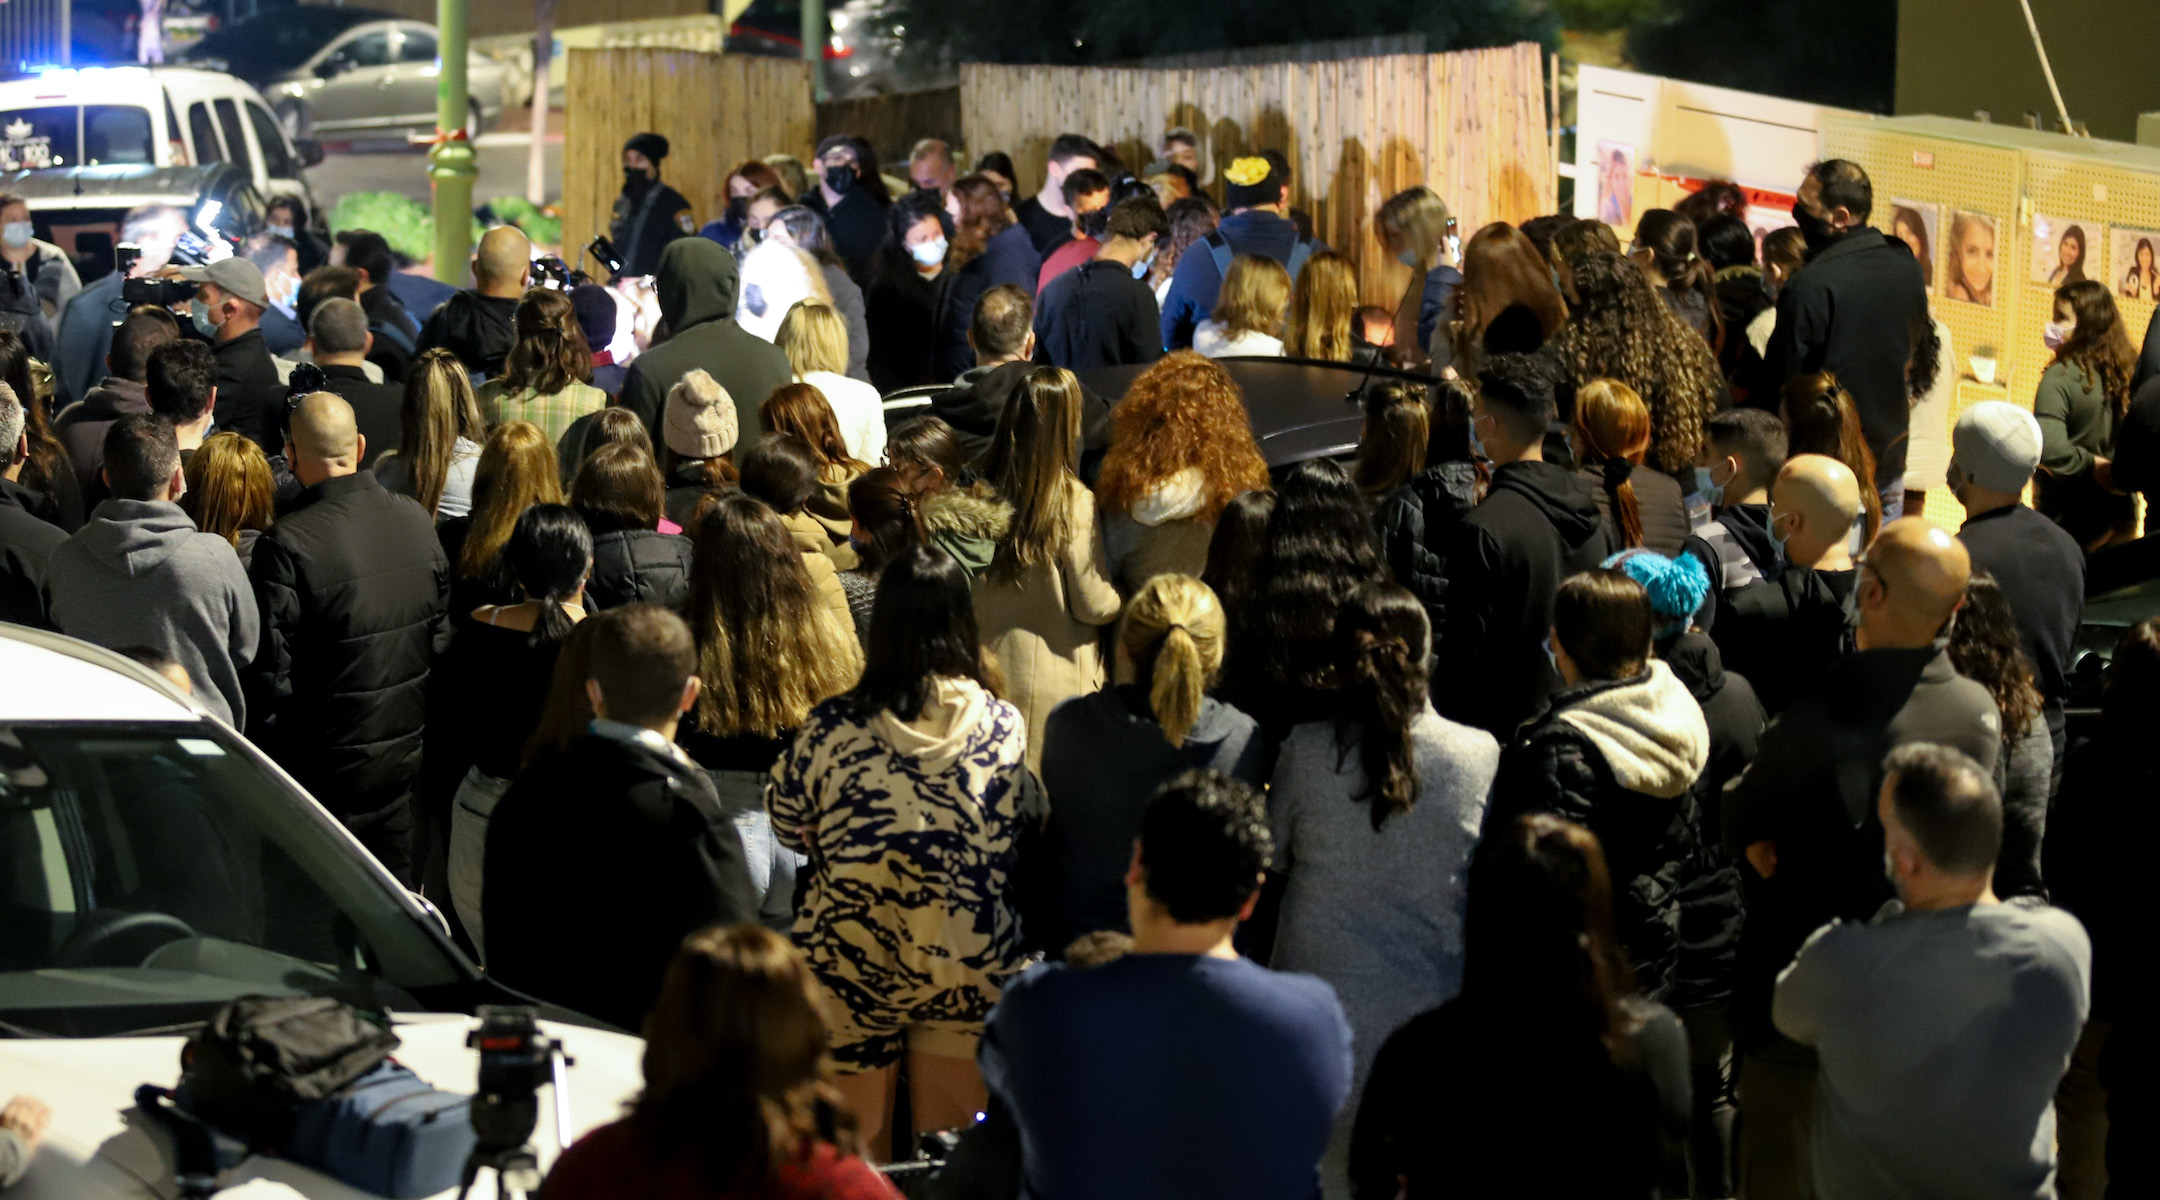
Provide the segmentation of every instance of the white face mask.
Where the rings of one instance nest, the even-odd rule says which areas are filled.
[[[21,248],[28,245],[34,237],[34,225],[31,221],[7,222],[0,230],[0,241],[10,248]]]
[[[292,225],[272,223],[266,226],[266,230],[272,235],[289,239],[294,238],[295,230]]]
[[[939,265],[946,255],[948,248],[947,238],[939,237],[930,241],[914,245],[909,252],[916,263],[925,267]]]

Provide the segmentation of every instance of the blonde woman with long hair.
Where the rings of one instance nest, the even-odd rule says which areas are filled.
[[[1192,348],[1206,357],[1277,357],[1285,353],[1282,335],[1293,288],[1286,267],[1272,258],[1241,255],[1234,259],[1224,279],[1213,312],[1194,332]]]
[[[1357,356],[1357,339],[1354,332],[1354,316],[1360,302],[1355,265],[1347,258],[1330,250],[1313,254],[1300,271],[1291,300],[1284,353],[1290,357],[1349,363]]]
[[[1121,599],[1112,583],[1094,497],[1078,477],[1081,438],[1081,395],[1077,379],[1068,371],[1044,366],[1025,375],[1000,416],[983,473],[1014,514],[987,570],[974,581],[973,597],[981,637],[1005,672],[1007,698],[1028,721],[1028,766],[1039,769],[1043,726],[1051,710],[1066,699],[1096,691],[1105,680],[1097,629],[1117,618]]]
[[[1454,262],[1453,239],[1457,238],[1457,223],[1445,202],[1431,188],[1420,185],[1391,196],[1376,214],[1375,230],[1385,250],[1411,270],[1404,296],[1394,315],[1395,346],[1428,349],[1446,300],[1463,279]]]
[[[467,372],[452,351],[438,348],[425,351],[413,360],[406,378],[401,410],[401,445],[383,455],[375,470],[378,480],[388,490],[413,497],[439,521],[466,515],[471,510],[473,485],[486,429]]]
[[[1204,568],[1214,528],[1225,507],[1240,493],[1268,487],[1267,466],[1251,433],[1241,391],[1223,368],[1194,351],[1172,351],[1137,378],[1112,413],[1112,433],[1096,486],[1106,552],[1119,588],[1130,595],[1151,577],[1163,573],[1199,574]]]
[[[811,385],[821,393],[834,413],[849,456],[866,463],[877,463],[883,456],[886,432],[882,399],[876,387],[845,375],[849,342],[845,318],[833,306],[810,299],[794,304],[780,324],[776,344],[788,356],[795,382]]]
[[[1144,809],[1159,785],[1188,769],[1218,770],[1257,787],[1265,779],[1267,754],[1255,720],[1208,694],[1224,663],[1228,631],[1223,606],[1211,588],[1190,574],[1161,574],[1147,581],[1127,603],[1117,638],[1115,686],[1059,704],[1046,723],[1041,775],[1051,806],[1044,850],[1055,884],[1043,946],[1053,955],[1082,934],[1102,930],[1128,931],[1124,878]]]
[[[443,524],[442,539],[456,572],[450,609],[454,620],[484,605],[511,603],[519,598],[500,558],[522,512],[536,504],[561,504],[564,500],[554,449],[545,432],[529,422],[515,421],[496,427],[488,436],[476,469],[471,513]]]
[[[250,564],[254,543],[274,519],[274,478],[262,450],[244,435],[228,432],[208,437],[185,463],[186,492],[179,502],[201,532],[213,533],[233,544],[244,568]]]

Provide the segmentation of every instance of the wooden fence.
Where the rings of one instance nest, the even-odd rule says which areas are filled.
[[[965,157],[962,145],[963,126],[959,87],[952,86],[878,96],[826,101],[817,105],[817,134],[820,139],[836,134],[846,134],[867,139],[879,157],[882,170],[903,180],[907,173],[907,157],[915,142],[925,137],[946,140],[954,149],[956,158]],[[958,164],[963,173],[972,165],[972,158]]]
[[[700,223],[716,218],[722,205],[719,192],[725,172],[741,161],[783,151],[807,158],[812,148],[814,112],[809,64],[800,60],[647,47],[568,50],[563,209],[565,257],[576,256],[593,236],[607,232],[612,206],[622,187],[621,149],[627,138],[646,130],[667,136],[672,148],[661,169],[662,179],[687,196]]]
[[[1013,157],[1023,193],[1040,186],[1049,142],[1068,129],[1111,143],[1136,168],[1151,160],[1162,131],[1180,125],[1202,132],[1211,180],[1235,157],[1264,148],[1288,155],[1295,175],[1294,203],[1312,215],[1318,237],[1358,261],[1365,300],[1392,307],[1405,293],[1409,273],[1386,253],[1372,233],[1372,217],[1386,197],[1417,184],[1429,185],[1451,205],[1465,238],[1489,220],[1516,222],[1555,210],[1557,199],[1539,47],[1528,43],[1489,50],[1216,68],[1156,70],[969,64],[962,69],[961,102],[965,144],[971,156],[1002,149]]]

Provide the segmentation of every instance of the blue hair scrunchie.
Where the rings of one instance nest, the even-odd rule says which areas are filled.
[[[1644,549],[1631,549],[1612,556],[1601,565],[1609,569],[1616,568],[1643,586],[1649,598],[1653,612],[1660,622],[1653,635],[1657,642],[1684,632],[1709,596],[1710,583],[1706,570],[1694,556],[1684,553],[1672,558]]]

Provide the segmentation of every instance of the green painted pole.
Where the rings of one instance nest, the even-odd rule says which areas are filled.
[[[825,0],[801,0],[800,14],[801,22],[800,36],[804,59],[812,65],[814,102],[822,102],[830,98],[825,75],[825,51],[829,38]]]
[[[435,220],[434,273],[437,280],[455,285],[465,284],[472,247],[470,231],[474,181],[477,175],[475,150],[464,134],[468,120],[468,29],[466,0],[437,0],[437,30],[440,65],[438,79],[437,141],[428,158]]]

